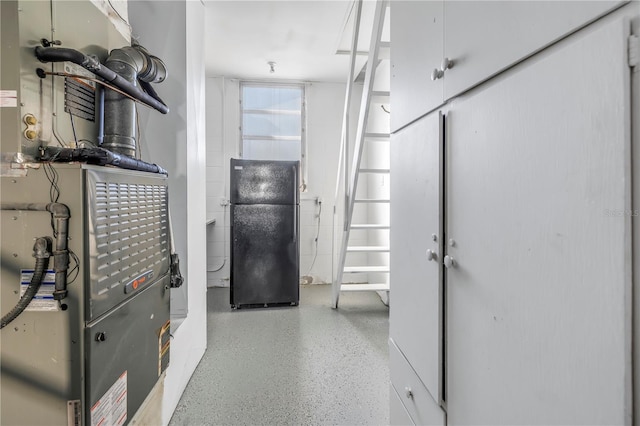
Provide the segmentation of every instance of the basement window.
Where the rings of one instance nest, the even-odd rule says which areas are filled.
[[[304,186],[306,163],[305,122],[305,88],[303,84],[289,84],[242,82],[240,87],[241,91],[240,103],[241,113],[241,139],[240,156],[245,159],[265,160],[300,161],[301,178]]]

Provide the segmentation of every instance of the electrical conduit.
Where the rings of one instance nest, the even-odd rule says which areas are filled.
[[[68,223],[70,216],[69,208],[65,204],[59,203],[18,203],[4,202],[0,204],[0,210],[42,211],[47,211],[51,213],[54,224],[55,249],[53,252],[54,260],[55,282],[55,289],[53,294],[54,300],[61,300],[67,297],[67,272],[69,264],[68,237]]]
[[[49,237],[38,237],[33,248],[33,255],[36,259],[33,276],[25,292],[16,305],[11,311],[1,318],[0,323],[0,330],[19,316],[27,307],[37,293],[45,276],[51,255],[52,239]]]

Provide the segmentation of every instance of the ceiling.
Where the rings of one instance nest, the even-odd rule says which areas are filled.
[[[205,64],[207,76],[222,76],[233,78],[260,80],[270,79],[281,80],[334,82],[346,82],[349,69],[349,55],[352,33],[354,0],[313,0],[281,1],[207,0],[206,5],[206,47]],[[360,34],[367,35],[372,24],[375,1],[364,1]],[[358,50],[368,50],[368,37],[361,37]],[[365,61],[365,57],[358,57],[356,73]],[[269,63],[274,62],[275,71],[271,74]]]

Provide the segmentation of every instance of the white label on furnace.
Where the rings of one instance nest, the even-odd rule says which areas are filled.
[[[15,90],[0,90],[0,107],[16,107],[17,105],[17,91]]]
[[[50,269],[46,271],[45,276],[37,293],[25,310],[28,311],[59,311],[59,306],[58,301],[54,300],[53,295],[55,288],[55,274],[54,270]],[[33,269],[22,269],[21,271],[20,294],[20,298],[26,291],[32,278],[34,271]]]
[[[120,426],[124,424],[127,418],[127,370],[122,374],[111,387],[91,408],[91,426]]]
[[[243,170],[243,166],[234,166],[234,169],[237,170]]]

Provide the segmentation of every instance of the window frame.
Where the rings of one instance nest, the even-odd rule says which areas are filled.
[[[307,84],[300,82],[253,81],[249,80],[241,80],[239,86],[239,139],[238,154],[240,158],[244,158],[244,141],[245,137],[244,130],[244,115],[246,111],[257,113],[264,111],[278,111],[265,109],[260,110],[252,109],[244,110],[243,97],[245,87],[272,88],[295,88],[301,90],[301,108],[300,112],[301,120],[300,147],[300,189],[303,193],[306,189],[307,173],[307,139],[306,135],[307,121],[307,109],[306,98]],[[257,136],[261,139],[268,140],[286,140],[291,137],[284,136],[248,135],[247,136]]]

